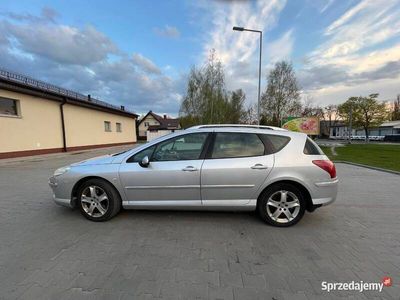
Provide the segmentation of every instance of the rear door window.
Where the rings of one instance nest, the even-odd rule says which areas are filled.
[[[265,154],[264,144],[256,134],[246,133],[216,133],[212,154],[211,153],[211,158],[215,159],[222,158],[233,158],[244,157],[261,156]]]

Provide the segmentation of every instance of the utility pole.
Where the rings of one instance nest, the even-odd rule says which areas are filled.
[[[257,109],[258,107],[257,113],[258,125],[260,125],[260,96],[261,78],[261,71],[262,53],[262,30],[260,33],[260,37],[259,42],[260,40],[259,51],[260,49],[259,58],[259,71],[258,76],[259,74],[258,89],[258,104]]]
[[[259,55],[259,61],[258,80],[258,101],[257,110],[257,124],[260,125],[260,97],[261,79],[261,75],[262,55],[262,31],[258,30],[250,29],[247,28],[234,26],[233,29],[235,31],[242,31],[255,32],[260,34],[259,43],[260,41],[259,50],[260,50]]]

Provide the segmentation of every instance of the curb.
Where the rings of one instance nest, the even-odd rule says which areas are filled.
[[[340,163],[362,167],[374,170],[380,171],[397,175],[400,175],[400,172],[398,171],[390,170],[377,167],[375,167],[367,165],[356,163],[346,161],[334,160],[332,161],[335,163]]]

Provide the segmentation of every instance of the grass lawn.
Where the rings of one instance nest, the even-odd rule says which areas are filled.
[[[320,147],[328,157],[334,161],[346,161],[368,165],[376,167],[398,171],[400,171],[400,145],[371,144],[353,144],[349,145],[345,145],[344,147],[336,147],[335,150],[337,154],[335,157],[332,153],[330,147]]]

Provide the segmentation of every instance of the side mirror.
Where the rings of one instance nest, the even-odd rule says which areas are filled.
[[[140,166],[146,168],[148,167],[150,163],[149,161],[149,157],[147,156],[145,156],[139,164]]]

